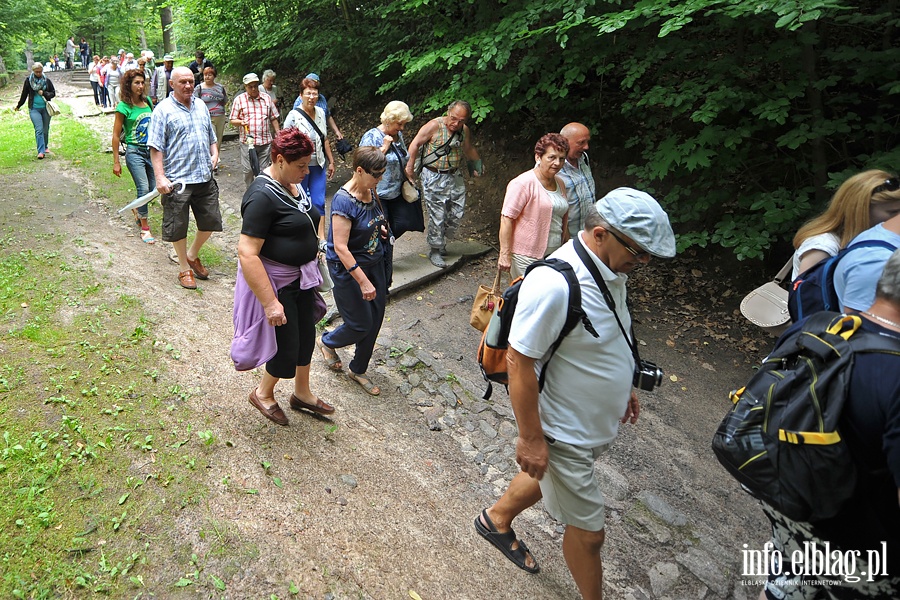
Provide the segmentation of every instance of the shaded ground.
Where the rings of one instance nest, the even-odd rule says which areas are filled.
[[[228,356],[239,203],[243,191],[235,143],[226,144],[219,182],[227,229],[211,241],[221,261],[196,293],[178,287],[168,244],[143,245],[130,219],[116,215],[114,203],[60,162],[46,161],[45,176],[36,181],[0,180],[0,222],[26,218],[84,241],[68,250],[86,256],[112,285],[143,300],[159,334],[181,352],[167,367],[188,392],[199,425],[212,430],[219,440],[204,478],[211,491],[200,504],[184,507],[173,531],[146,531],[155,542],[145,579],[150,597],[195,596],[201,591],[171,588],[195,553],[205,568],[225,576],[228,598],[289,597],[287,581],[296,582],[300,598],[406,598],[413,589],[422,599],[578,598],[560,551],[561,528],[538,507],[525,512],[516,526],[543,566],[537,577],[520,572],[473,532],[472,519],[496,498],[514,473],[514,423],[506,394],[498,388],[489,403],[480,399],[483,386],[473,357],[479,334],[467,325],[472,292],[492,280],[496,254],[472,263],[419,290],[392,300],[371,369],[384,394],[371,399],[346,377],[328,372],[316,354],[312,371],[313,390],[338,408],[333,421],[291,413],[291,427],[279,428],[264,420],[245,400],[259,373],[235,373]],[[766,537],[762,515],[717,464],[709,449],[712,433],[727,408],[726,392],[747,380],[752,362],[768,349],[769,340],[734,314],[740,297],[756,284],[733,290],[723,267],[684,257],[645,269],[633,277],[631,299],[643,355],[662,366],[668,378],[658,392],[643,395],[644,410],[638,425],[626,427],[598,469],[609,504],[605,570],[609,598],[756,598],[739,573],[743,543],[759,549]],[[506,185],[499,174],[528,167],[502,164],[487,154],[486,165],[497,177],[473,184],[464,232],[486,237],[489,210]],[[111,116],[87,118],[99,131],[110,131]],[[74,90],[60,80],[61,101],[71,103]],[[150,218],[157,233],[161,210],[154,202]],[[40,212],[29,209],[36,190],[42,199]],[[99,168],[111,168],[111,157],[95,156]],[[283,382],[276,391],[286,400],[290,387]]]

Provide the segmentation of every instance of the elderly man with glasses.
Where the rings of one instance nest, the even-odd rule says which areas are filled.
[[[271,143],[273,139],[272,130],[276,134],[280,129],[277,109],[268,95],[260,93],[260,81],[256,73],[248,73],[242,79],[246,91],[235,97],[230,114],[230,123],[239,129],[240,135],[241,162],[245,184],[248,189],[256,176],[252,171],[247,138],[252,136],[258,159],[260,171],[271,165]]]
[[[429,220],[426,239],[431,249],[429,259],[434,266],[442,268],[447,266],[445,262],[447,237],[451,237],[463,218],[466,191],[462,169],[467,167],[465,160],[471,161],[471,170],[476,177],[484,174],[483,164],[477,151],[471,142],[471,132],[465,122],[471,117],[471,106],[465,101],[457,100],[449,105],[446,115],[432,120],[420,129],[409,147],[409,156],[418,157],[421,150],[423,155],[420,160],[423,197],[428,212]],[[416,176],[414,160],[409,160],[405,169],[407,178],[414,183]]]
[[[620,423],[636,423],[641,409],[633,386],[648,389],[636,375],[637,355],[626,298],[627,274],[653,256],[667,258],[675,256],[675,238],[666,213],[650,195],[630,188],[617,188],[588,209],[582,230],[550,256],[570,264],[575,273],[581,294],[581,306],[593,328],[578,325],[556,345],[565,324],[569,299],[569,287],[563,273],[544,265],[533,268],[522,282],[508,340],[509,393],[519,432],[515,458],[521,469],[500,499],[475,519],[475,530],[519,567],[532,574],[540,570],[534,557],[512,529],[512,520],[543,498],[545,510],[566,526],[562,546],[566,563],[584,600],[599,600],[602,596],[602,572],[601,550],[605,539],[605,500],[594,475],[594,462],[616,439]],[[542,368],[555,346],[554,360]],[[544,375],[544,388],[539,387],[538,371]]]

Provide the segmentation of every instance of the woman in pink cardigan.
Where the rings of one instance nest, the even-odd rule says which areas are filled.
[[[500,242],[499,269],[510,273],[512,280],[524,274],[528,265],[550,254],[568,240],[567,216],[568,208],[565,185],[557,175],[564,163],[569,149],[568,141],[560,134],[550,133],[543,136],[535,145],[535,167],[509,182],[502,209],[499,237]]]

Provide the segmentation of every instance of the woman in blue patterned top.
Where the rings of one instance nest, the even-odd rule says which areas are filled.
[[[384,260],[385,246],[391,243],[387,222],[374,190],[385,171],[387,160],[379,147],[363,146],[353,152],[353,177],[333,195],[331,207],[331,226],[328,232],[326,254],[330,274],[334,283],[333,296],[344,322],[337,329],[326,333],[317,341],[329,369],[341,372],[342,365],[335,349],[355,344],[355,355],[349,366],[348,376],[372,395],[379,395],[380,389],[365,375],[383,320],[386,306],[387,284]]]

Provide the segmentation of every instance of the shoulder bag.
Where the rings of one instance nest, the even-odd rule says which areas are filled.
[[[397,156],[399,161],[404,180],[401,185],[401,194],[404,200],[408,203],[416,203],[420,198],[420,190],[406,177],[405,172],[406,160],[405,162],[402,156],[392,142],[391,148]]]
[[[789,293],[781,284],[792,268],[792,257],[785,264],[773,280],[751,291],[741,302],[740,309],[744,317],[754,324],[776,335],[780,335],[790,324],[790,316],[788,306]]]
[[[500,294],[501,271],[498,267],[495,278],[491,287],[483,285],[479,285],[476,293],[470,315],[470,325],[480,331],[484,331],[487,327],[493,314],[498,307]]]

